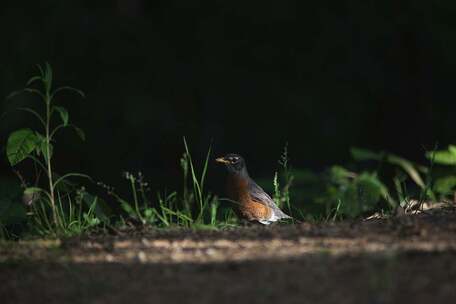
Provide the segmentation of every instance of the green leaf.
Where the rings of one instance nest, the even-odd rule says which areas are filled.
[[[54,109],[58,111],[62,120],[64,126],[66,126],[68,125],[69,117],[68,111],[63,107],[59,106],[55,106]]]
[[[153,217],[154,215],[153,209],[151,208],[147,208],[144,212],[144,216],[149,219]]]
[[[49,160],[47,156],[47,147],[46,140],[42,141],[39,147],[39,149],[48,164]],[[53,146],[50,142],[49,144],[49,158],[52,159],[53,153]]]
[[[58,184],[63,181],[69,177],[82,177],[87,179],[92,180],[91,177],[85,174],[77,173],[68,173],[61,176],[54,182],[54,187],[57,187]]]
[[[38,187],[29,187],[24,190],[24,194],[29,195],[30,195],[42,192],[44,190]]]
[[[397,165],[403,169],[417,185],[424,189],[425,188],[425,184],[420,175],[418,171],[411,162],[407,160],[396,155],[390,154],[389,154],[387,158],[387,160],[389,163]]]
[[[24,90],[16,90],[18,91],[14,91],[9,94],[6,98],[6,99],[10,99],[15,97],[16,96],[24,92]]]
[[[419,168],[414,166],[414,164],[406,159],[403,158],[396,155],[382,152],[381,153],[377,153],[369,150],[357,148],[351,148],[351,153],[353,158],[358,161],[373,160],[382,161],[380,160],[384,159],[389,163],[401,167],[410,177],[416,184],[422,188],[426,187],[418,171],[418,169],[426,170],[421,167]]]
[[[36,151],[39,156],[42,155],[47,163],[49,161],[47,157],[47,143],[46,138],[42,135],[40,133],[36,132],[35,134],[39,142],[36,148]],[[49,145],[49,153],[50,158],[52,158],[53,152],[53,146],[50,142]]]
[[[340,166],[335,165],[330,168],[329,175],[330,179],[333,183],[342,184],[346,184],[348,183],[350,178],[354,178],[356,177],[356,173],[350,171]]]
[[[72,125],[75,130],[77,134],[81,139],[81,140],[85,141],[86,137],[84,131],[78,127],[77,127],[73,125]]]
[[[79,90],[69,86],[63,86],[65,87],[60,87],[55,90],[52,94],[52,99],[58,92],[65,91],[71,91],[76,93],[82,97],[83,98],[85,98],[85,95],[83,91]]]
[[[44,79],[44,72],[41,66],[41,65],[38,64],[36,65],[40,73],[42,79],[43,77]]]
[[[454,145],[449,145],[449,148],[448,148],[450,152],[454,155],[456,155],[456,146]]]
[[[42,189],[37,187],[29,187],[24,190],[22,197],[22,202],[26,205],[30,205],[32,204],[40,198],[40,193],[42,192],[46,192]]]
[[[132,217],[136,217],[136,213],[134,209],[128,202],[124,200],[121,200],[119,201],[122,208],[128,215]]]
[[[12,133],[8,138],[6,152],[7,150],[7,157],[11,165],[13,166],[17,164],[23,160],[28,157],[31,152],[36,149],[37,145],[39,144],[39,140],[33,131],[29,129],[21,129]]]
[[[50,90],[52,86],[53,74],[52,69],[49,63],[47,62],[45,63],[44,78],[44,83],[47,91],[51,91]]]
[[[350,150],[352,156],[354,160],[358,161],[375,160],[379,161],[380,160],[384,157],[384,153],[379,153],[375,152],[365,149],[353,147]]]
[[[38,80],[41,80],[41,77],[39,76],[35,76],[31,77],[26,83],[26,86],[28,86],[34,82]]]
[[[338,189],[338,193],[334,196],[340,204],[340,212],[345,215],[352,218],[356,217],[365,212],[374,210],[381,198],[385,198],[387,194],[386,186],[383,185],[376,175],[367,172],[363,172],[351,182],[345,186]]]
[[[43,99],[41,100],[46,100],[46,98],[44,94],[40,91],[36,89],[26,88],[23,91],[30,93],[35,94],[41,97]]]
[[[431,151],[426,153],[426,157],[431,160],[438,164],[447,165],[456,165],[456,146],[452,145],[450,145],[448,149],[449,150]]]
[[[91,194],[85,191],[84,192],[82,197],[82,201],[86,204],[86,206],[93,210],[96,216],[103,221],[106,222],[110,219],[107,217],[112,215],[112,213],[111,209],[106,202]]]
[[[445,177],[439,178],[435,181],[434,186],[434,191],[438,192],[440,194],[447,195],[452,193],[456,187],[456,176],[447,176]]]

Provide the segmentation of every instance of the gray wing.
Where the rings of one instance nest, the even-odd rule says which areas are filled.
[[[279,209],[271,197],[258,185],[252,180],[251,179],[249,186],[250,193],[251,199],[255,201],[263,204],[271,208],[276,216],[279,218],[292,218]]]

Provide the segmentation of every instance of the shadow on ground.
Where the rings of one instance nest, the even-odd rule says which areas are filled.
[[[245,228],[222,232],[154,231],[112,236],[95,236],[58,241],[35,241],[0,244],[0,303],[241,303],[453,303],[456,296],[456,222],[454,210],[436,215],[428,214],[361,222],[315,225],[309,224],[261,229]]]
[[[369,255],[332,257],[325,255],[306,255],[289,259],[200,264],[196,263],[166,264],[78,263],[4,265],[0,267],[2,282],[0,289],[2,303],[204,303],[400,303],[453,303],[455,298],[456,268],[454,253],[424,254],[416,252],[409,252],[398,255]]]

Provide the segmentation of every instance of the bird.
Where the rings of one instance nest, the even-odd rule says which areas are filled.
[[[216,162],[226,165],[228,173],[227,180],[227,192],[228,198],[236,204],[234,210],[238,217],[249,222],[256,222],[264,225],[268,225],[283,219],[290,219],[291,217],[280,210],[271,197],[249,176],[244,158],[237,154],[230,153],[222,157],[216,158]]]

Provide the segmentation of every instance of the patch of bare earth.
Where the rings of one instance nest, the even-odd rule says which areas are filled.
[[[270,302],[287,303],[454,303],[456,298],[456,214],[454,209],[444,209],[434,212],[386,219],[314,225],[308,223],[270,227],[255,227],[218,231],[156,230],[114,235],[94,236],[57,241],[44,240],[0,244],[0,303],[167,303],[266,303]]]

